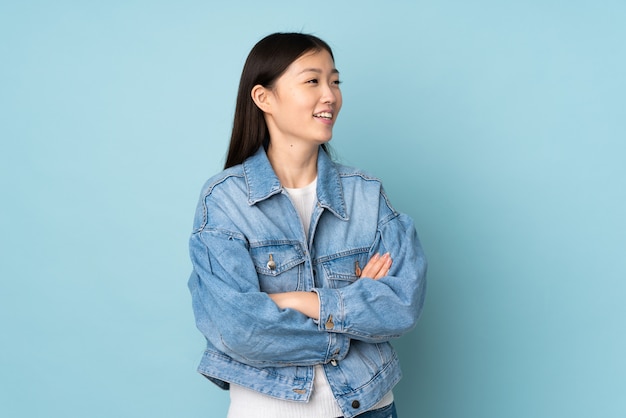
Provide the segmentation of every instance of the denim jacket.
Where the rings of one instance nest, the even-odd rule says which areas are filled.
[[[334,163],[320,147],[318,158],[317,202],[312,214],[308,242],[297,212],[275,174],[262,146],[255,155],[211,178],[204,186],[195,216],[193,232],[190,239],[190,252],[193,268],[189,283],[196,323],[208,342],[198,371],[225,390],[232,382],[280,399],[307,402],[312,392],[314,366],[321,364],[340,407],[346,417],[352,417],[374,406],[401,378],[398,358],[389,341],[414,328],[422,309],[425,293],[426,261],[411,218],[392,209],[379,180],[361,171]],[[317,293],[320,303],[320,320],[314,320],[295,310],[278,308],[267,294],[288,291],[311,291]],[[374,253],[392,255],[393,263],[388,275],[378,280],[359,278],[360,272]]]

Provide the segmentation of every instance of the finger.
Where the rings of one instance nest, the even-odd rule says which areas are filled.
[[[383,277],[386,273],[390,266],[391,259],[389,254],[387,253],[382,256],[380,254],[376,254],[372,257],[363,270],[360,277],[364,278],[368,278],[377,279]]]
[[[377,280],[384,277],[388,275],[390,269],[392,264],[392,260],[389,254],[387,254],[383,257],[384,260],[383,264],[380,268],[376,275],[373,277],[376,281]]]
[[[380,254],[376,253],[368,262],[362,271],[360,277],[363,278],[372,278],[376,275],[380,268],[382,264],[382,260]]]
[[[372,264],[372,272],[371,277],[375,279],[382,277],[381,275],[386,271],[386,267],[387,261],[389,257],[386,253],[385,255],[381,256],[376,262]]]

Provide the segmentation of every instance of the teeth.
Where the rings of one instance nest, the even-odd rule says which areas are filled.
[[[321,112],[317,114],[314,114],[314,117],[319,117],[323,118],[332,119],[332,113],[326,112]]]

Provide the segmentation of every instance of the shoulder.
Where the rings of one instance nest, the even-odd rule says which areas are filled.
[[[378,203],[380,219],[386,222],[391,219],[396,217],[401,214],[396,211],[385,191],[382,180],[368,171],[362,169],[336,163],[336,167],[343,184],[345,197],[351,195],[360,199],[374,200]]]
[[[200,197],[203,200],[215,193],[219,193],[221,191],[229,192],[235,191],[229,189],[239,189],[243,185],[245,185],[245,177],[242,165],[241,164],[226,169],[214,175],[207,180],[202,187]]]
[[[357,196],[362,198],[377,199],[383,198],[387,200],[384,190],[382,180],[368,171],[363,169],[336,163],[335,165],[345,193],[350,194],[356,194]]]
[[[245,178],[241,165],[228,168],[210,177],[203,185],[199,198],[194,219],[194,231],[197,232],[207,227],[209,221],[211,218],[213,223],[227,227],[229,217],[228,215],[240,210],[246,206],[247,196]]]
[[[358,168],[341,164],[339,163],[335,163],[335,166],[339,175],[343,179],[349,179],[351,178],[358,181],[364,181],[377,183],[382,185],[382,181],[376,176],[365,170]]]

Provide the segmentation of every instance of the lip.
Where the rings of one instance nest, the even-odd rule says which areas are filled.
[[[314,118],[315,119],[327,125],[331,125],[333,124],[336,117],[336,116],[335,112],[331,109],[322,109],[324,110],[317,111],[312,114],[315,115],[322,113],[329,113],[333,116],[330,119],[313,116]]]
[[[314,117],[314,119],[318,122],[328,126],[332,126],[334,123],[334,119],[329,119]]]

